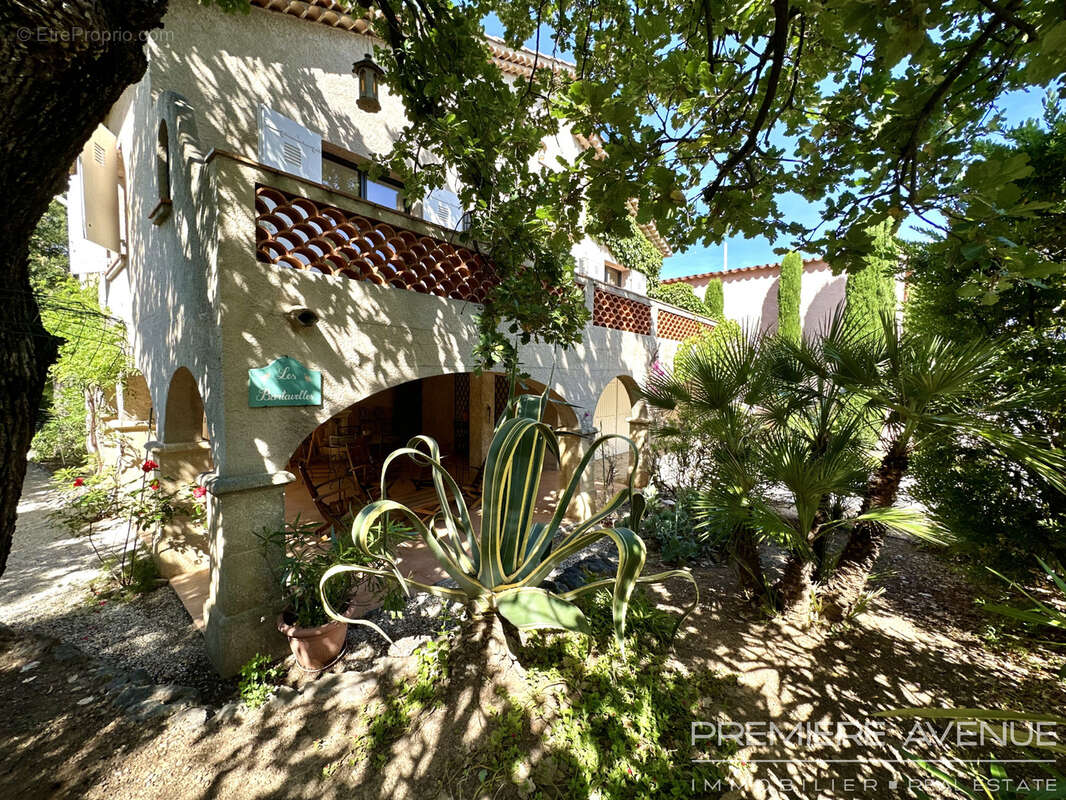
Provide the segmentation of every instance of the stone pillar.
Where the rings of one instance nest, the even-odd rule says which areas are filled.
[[[470,432],[469,453],[470,465],[475,470],[483,463],[487,455],[494,431],[495,415],[495,375],[485,373],[480,375],[470,374]]]
[[[560,494],[565,490],[575,473],[592,440],[588,437],[577,432],[563,429],[557,432],[560,446]],[[590,462],[583,474],[566,513],[566,517],[571,520],[580,521],[591,515],[595,509],[596,488],[593,463]]]
[[[645,489],[651,481],[651,463],[650,430],[653,424],[646,401],[642,399],[633,404],[631,415],[628,419],[630,438],[636,447],[639,456],[637,466],[634,475],[634,489]]]
[[[211,571],[209,595],[205,607],[205,642],[210,660],[223,677],[234,675],[254,654],[281,655],[288,651],[286,641],[276,628],[276,617],[281,609],[280,591],[268,565],[264,548],[256,533],[265,529],[275,530],[284,525],[284,486],[295,479],[291,473],[282,472],[222,477],[212,473],[201,476],[200,483],[207,489]]]
[[[161,575],[168,578],[208,567],[208,538],[201,523],[194,523],[186,516],[179,516],[172,520],[158,531],[152,541],[152,554]],[[148,457],[159,464],[157,475],[166,491],[191,490],[197,483],[200,474],[212,468],[211,444],[205,440],[171,443],[149,442],[146,446]]]

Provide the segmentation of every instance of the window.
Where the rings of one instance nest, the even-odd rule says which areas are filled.
[[[385,178],[373,179],[355,162],[333,153],[322,153],[322,183],[329,187],[361,198],[373,203],[401,211],[407,210],[404,200],[402,183]]]
[[[605,272],[606,282],[617,287],[622,287],[624,283],[624,275],[623,271],[609,266],[605,266]]]

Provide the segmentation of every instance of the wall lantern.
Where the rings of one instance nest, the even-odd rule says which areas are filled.
[[[354,63],[352,72],[357,76],[359,84],[359,97],[357,101],[357,106],[365,111],[376,112],[381,108],[378,96],[378,89],[379,77],[384,74],[384,70],[374,62],[369,53],[362,60]]]

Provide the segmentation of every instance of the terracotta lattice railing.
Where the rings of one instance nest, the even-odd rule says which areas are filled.
[[[657,308],[657,337],[680,341],[703,332],[711,330],[712,326],[692,318],[673,313],[662,308]]]
[[[596,286],[595,291],[593,309],[593,325],[647,335],[651,333],[651,306]]]
[[[456,299],[482,303],[497,279],[491,263],[482,256],[466,248],[331,206],[317,204],[306,198],[290,196],[270,187],[258,187],[256,193],[256,234],[258,259],[281,267],[318,273],[339,275],[352,279]]]
[[[265,186],[256,189],[256,253],[259,261],[294,270],[333,275],[416,292],[472,302],[483,302],[499,279],[489,259],[467,248],[431,236]],[[598,285],[594,287],[593,325],[647,335],[652,334],[652,313],[656,314],[657,336],[680,340],[710,328],[706,323],[659,308]]]

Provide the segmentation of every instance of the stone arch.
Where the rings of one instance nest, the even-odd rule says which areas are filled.
[[[198,442],[207,440],[204,405],[196,380],[190,371],[184,366],[177,369],[171,379],[168,387],[163,421],[162,440],[165,444]]]
[[[158,476],[167,491],[173,491],[186,498],[204,473],[210,473],[214,466],[203,401],[196,379],[187,367],[179,367],[172,376],[167,390],[164,414],[162,418],[162,442],[156,445],[150,455],[158,463]],[[208,539],[203,526],[187,517],[179,516],[166,523],[153,539],[152,551],[161,573],[167,578],[204,569],[208,566]]]
[[[613,434],[630,437],[629,419],[636,403],[640,398],[640,392],[635,380],[631,376],[622,374],[614,377],[603,387],[597,400],[593,415],[593,425],[598,430],[600,435]],[[631,459],[631,450],[623,441],[615,439],[603,446],[601,461],[610,459],[617,470],[623,471],[629,466]]]

